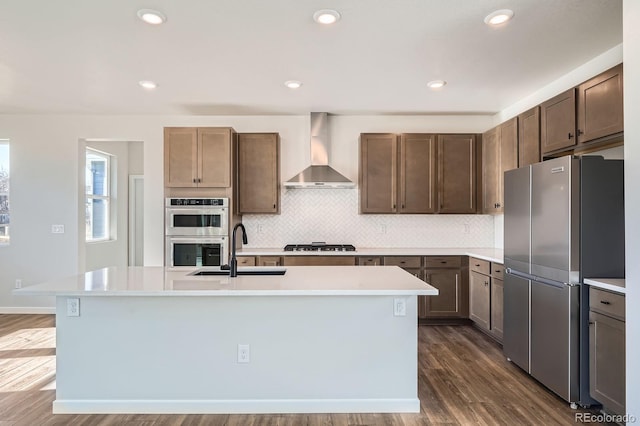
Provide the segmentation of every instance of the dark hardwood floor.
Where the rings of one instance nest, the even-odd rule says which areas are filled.
[[[0,315],[0,426],[19,425],[111,425],[149,426],[170,425],[292,425],[325,425],[329,426],[374,425],[478,424],[483,425],[575,425],[575,413],[586,410],[571,410],[568,405],[505,359],[498,344],[471,326],[419,326],[419,346],[418,385],[421,408],[420,414],[293,414],[271,415],[52,415],[51,409],[55,394],[55,320],[53,315]]]

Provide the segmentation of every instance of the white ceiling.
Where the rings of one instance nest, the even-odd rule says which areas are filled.
[[[510,105],[571,70],[622,42],[622,0],[165,0],[1,0],[0,5],[0,113],[163,114],[299,114],[317,111],[344,114],[494,113]],[[482,21],[489,12],[507,7],[515,11],[515,19],[500,28],[490,28]],[[161,26],[150,26],[137,19],[136,10],[150,7],[164,12],[169,20]],[[313,12],[325,8],[337,9],[343,18],[334,26],[321,26],[312,20]],[[444,78],[449,84],[438,92],[426,88],[427,81]],[[155,80],[160,86],[152,93],[137,86],[138,80]],[[304,85],[296,91],[284,87],[284,80],[299,79]]]

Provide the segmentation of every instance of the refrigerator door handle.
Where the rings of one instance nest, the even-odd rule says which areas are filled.
[[[511,268],[506,268],[505,270],[507,274],[515,276],[520,278],[537,282],[554,287],[560,288],[564,288],[566,286],[573,286],[578,284],[560,282],[522,272],[515,270]]]
[[[523,279],[530,280],[535,280],[536,278],[535,276],[515,270],[511,268],[506,268],[505,270],[507,274],[515,276]]]

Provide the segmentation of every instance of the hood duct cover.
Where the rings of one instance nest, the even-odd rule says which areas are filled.
[[[328,120],[327,113],[312,112],[310,115],[310,125],[311,135],[310,139],[311,147],[311,165],[283,184],[287,188],[354,188],[356,184],[329,166],[329,141]]]

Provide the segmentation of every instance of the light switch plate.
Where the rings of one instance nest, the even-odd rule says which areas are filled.
[[[79,317],[80,315],[80,307],[79,298],[67,298],[67,316],[70,317]]]
[[[65,232],[64,227],[64,225],[52,225],[51,228],[51,233],[58,234],[62,234]]]

